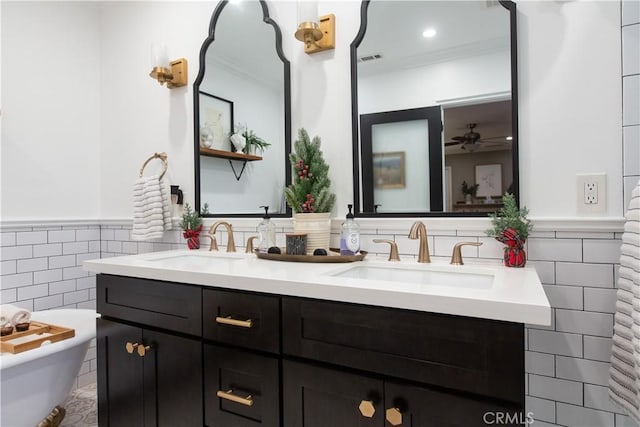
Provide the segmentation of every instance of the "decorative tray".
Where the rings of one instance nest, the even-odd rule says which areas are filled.
[[[258,258],[278,261],[297,262],[320,263],[346,263],[358,261],[362,261],[367,254],[367,252],[361,250],[359,254],[351,256],[339,254],[339,249],[335,248],[330,248],[330,250],[326,256],[310,255],[289,255],[284,253],[280,254],[259,252],[255,249],[254,252]],[[280,249],[285,252],[284,248]]]
[[[13,333],[9,335],[2,336],[0,340],[0,352],[18,353],[39,347],[46,341],[55,342],[74,337],[76,330],[36,321],[31,321],[28,330]]]

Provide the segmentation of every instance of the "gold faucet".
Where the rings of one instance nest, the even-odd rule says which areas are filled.
[[[420,239],[418,257],[418,263],[431,263],[429,252],[427,231],[425,226],[422,222],[416,221],[412,226],[409,233],[408,238],[411,239]]]
[[[236,251],[233,233],[232,226],[228,222],[222,221],[218,221],[213,224],[209,230],[209,237],[211,241],[210,251],[218,250],[215,234],[219,226],[222,225],[225,227],[228,235],[227,252],[234,252]]]

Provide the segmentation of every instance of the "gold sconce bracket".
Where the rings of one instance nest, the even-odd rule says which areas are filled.
[[[305,42],[305,53],[310,54],[336,48],[335,47],[335,14],[328,14],[320,17],[319,21],[319,25],[313,22],[304,22],[300,24],[294,36],[299,40]]]
[[[166,81],[168,89],[185,86],[187,85],[188,62],[184,57],[170,62],[170,69],[159,66],[154,67],[149,75],[158,81],[162,86]]]

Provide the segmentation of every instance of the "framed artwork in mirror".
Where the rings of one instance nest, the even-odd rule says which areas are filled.
[[[405,152],[387,152],[385,153],[373,153],[373,170],[374,184],[375,188],[386,189],[390,189],[405,188]]]
[[[502,196],[502,164],[488,164],[484,165],[475,165],[475,183],[479,185],[476,194],[477,197],[485,197],[489,198]]]
[[[233,129],[234,118],[233,115],[233,102],[217,96],[201,91],[199,92],[200,104],[199,121],[200,125],[199,134],[200,146],[207,148],[228,151],[232,150],[229,138]]]

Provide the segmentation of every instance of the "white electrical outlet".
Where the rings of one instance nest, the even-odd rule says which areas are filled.
[[[606,200],[606,174],[592,174],[590,175],[577,175],[576,188],[576,194],[577,212],[580,214],[602,214],[606,212],[606,208],[605,204]]]
[[[592,180],[588,180],[584,185],[584,204],[598,204],[598,186],[597,182]]]

